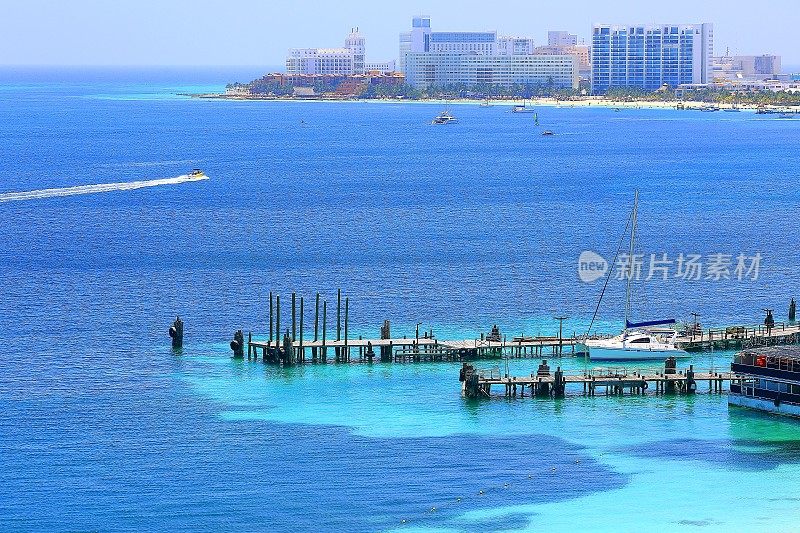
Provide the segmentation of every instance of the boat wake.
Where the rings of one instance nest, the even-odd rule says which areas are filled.
[[[46,198],[119,191],[125,191],[165,185],[173,185],[190,182],[200,181],[210,179],[204,174],[199,175],[183,175],[170,178],[114,183],[84,185],[69,187],[45,189],[30,191],[0,193],[0,202],[41,199]]]

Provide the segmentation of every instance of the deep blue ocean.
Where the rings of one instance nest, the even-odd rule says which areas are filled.
[[[603,283],[584,283],[578,279],[578,255],[588,249],[613,258],[637,189],[640,195],[637,248],[642,254],[762,255],[758,279],[655,279],[634,283],[634,316],[687,320],[697,311],[706,326],[760,323],[767,307],[784,321],[790,297],[800,297],[800,246],[796,237],[800,202],[800,121],[752,114],[639,109],[539,107],[539,128],[530,115],[511,115],[508,105],[449,104],[460,124],[434,128],[429,122],[446,104],[221,101],[187,98],[183,93],[223,91],[226,82],[254,79],[260,70],[31,70],[0,70],[0,193],[175,177],[199,166],[210,180],[125,191],[0,202],[0,531],[413,531],[578,530],[796,531],[800,502],[800,423],[727,407],[726,396],[526,399],[473,402],[461,399],[457,365],[334,364],[283,369],[232,359],[227,343],[239,327],[261,338],[269,331],[269,291],[281,293],[285,326],[291,291],[306,296],[306,324],[312,324],[315,291],[328,300],[330,323],[338,287],[350,298],[351,334],[377,336],[383,319],[391,319],[393,336],[413,335],[417,321],[441,338],[476,338],[496,322],[507,335],[557,333],[556,315],[568,315],[565,333],[585,331]],[[613,279],[605,293],[595,330],[613,332],[622,326],[624,285]],[[173,355],[166,330],[178,313],[186,322],[185,349]],[[695,366],[725,368],[730,352],[695,355]],[[511,361],[511,373],[530,374],[539,361]],[[566,357],[556,364],[577,369],[586,364]]]

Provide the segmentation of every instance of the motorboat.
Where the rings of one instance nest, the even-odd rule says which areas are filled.
[[[458,119],[452,115],[446,110],[438,115],[433,119],[431,123],[435,125],[439,125],[452,124],[458,123]]]

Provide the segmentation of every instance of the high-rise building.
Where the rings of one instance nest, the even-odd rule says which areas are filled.
[[[772,78],[781,74],[781,56],[771,55],[730,56],[727,52],[725,56],[717,57],[713,57],[713,78],[720,81],[731,80],[754,80]]]
[[[463,84],[470,86],[481,84],[510,86],[516,84],[550,86],[557,88],[578,88],[578,66],[575,57],[571,55],[495,55],[436,53],[428,53],[409,53],[406,57],[406,82],[418,88],[425,88],[431,85]]]
[[[345,47],[353,53],[353,74],[363,74],[365,70],[365,40],[358,31],[358,28],[354,28],[345,40]]]
[[[369,62],[365,63],[365,72],[371,73],[372,72],[388,73],[392,73],[396,71],[396,63],[395,59],[390,61],[385,61]]]
[[[420,53],[429,51],[431,28],[430,17],[426,16],[417,16],[412,18],[412,31],[401,33],[400,36],[399,62],[400,71],[404,72],[405,57],[407,53]]]
[[[648,90],[656,90],[665,85],[673,87],[683,84],[706,84],[712,81],[713,24],[689,24],[685,25],[637,25],[633,26],[595,25],[592,32],[592,94],[605,94],[611,87],[630,87]]]
[[[496,51],[497,55],[533,55],[535,46],[534,40],[530,38],[524,37],[500,36],[496,42]]]
[[[560,47],[573,46],[577,45],[577,36],[566,31],[548,31],[548,46],[553,47]]]
[[[333,75],[344,75],[363,74],[365,70],[365,38],[358,32],[358,28],[354,28],[345,40],[345,46],[341,48],[302,48],[290,49],[286,61],[286,74]]]
[[[422,89],[430,85],[462,84],[471,85],[481,84],[502,85],[520,84],[525,85],[551,85],[555,87],[577,88],[578,80],[577,59],[570,54],[545,56],[533,54],[533,39],[521,37],[499,37],[495,31],[466,32],[432,32],[429,17],[415,17],[412,21],[412,31],[400,34],[400,67],[408,83]]]
[[[533,48],[533,54],[540,55],[571,55],[575,56],[578,62],[579,74],[582,79],[588,80],[591,76],[591,66],[590,47],[587,45],[575,45],[573,46],[542,46]]]
[[[286,60],[286,74],[328,75],[352,75],[354,71],[354,59],[352,50],[345,48],[334,48],[330,49],[320,48],[309,48],[305,49],[291,49]]]

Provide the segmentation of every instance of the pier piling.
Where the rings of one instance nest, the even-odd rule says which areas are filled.
[[[320,359],[322,363],[327,363],[327,353],[326,340],[327,318],[327,302],[326,299],[323,303],[323,315],[322,338],[322,345],[320,355]]]
[[[169,335],[171,338],[171,344],[173,349],[176,350],[182,348],[184,324],[180,317],[176,315],[176,318],[172,325],[169,329]]]
[[[269,297],[269,342],[271,345],[273,338],[273,294],[270,290]]]
[[[320,302],[320,294],[318,291],[316,294],[315,308],[314,331],[314,344],[318,341],[319,310]],[[312,361],[315,362],[317,361],[317,348],[315,345],[312,349]]]
[[[230,343],[230,346],[233,352],[233,358],[244,358],[244,340],[243,331],[240,329],[234,333],[233,339]]]
[[[345,361],[350,361],[350,350],[348,344],[348,333],[349,311],[349,296],[345,300],[345,309],[344,332],[344,341]]]
[[[281,352],[280,343],[280,295],[276,295],[276,316],[275,339],[275,347],[278,361],[280,361],[280,350]]]
[[[291,336],[292,342],[296,342],[296,293],[293,292],[291,296],[292,308],[292,334]]]
[[[298,355],[300,363],[305,362],[305,350],[303,346],[303,340],[304,318],[304,300],[303,296],[300,297],[299,310],[300,315],[299,318],[299,353]]]

